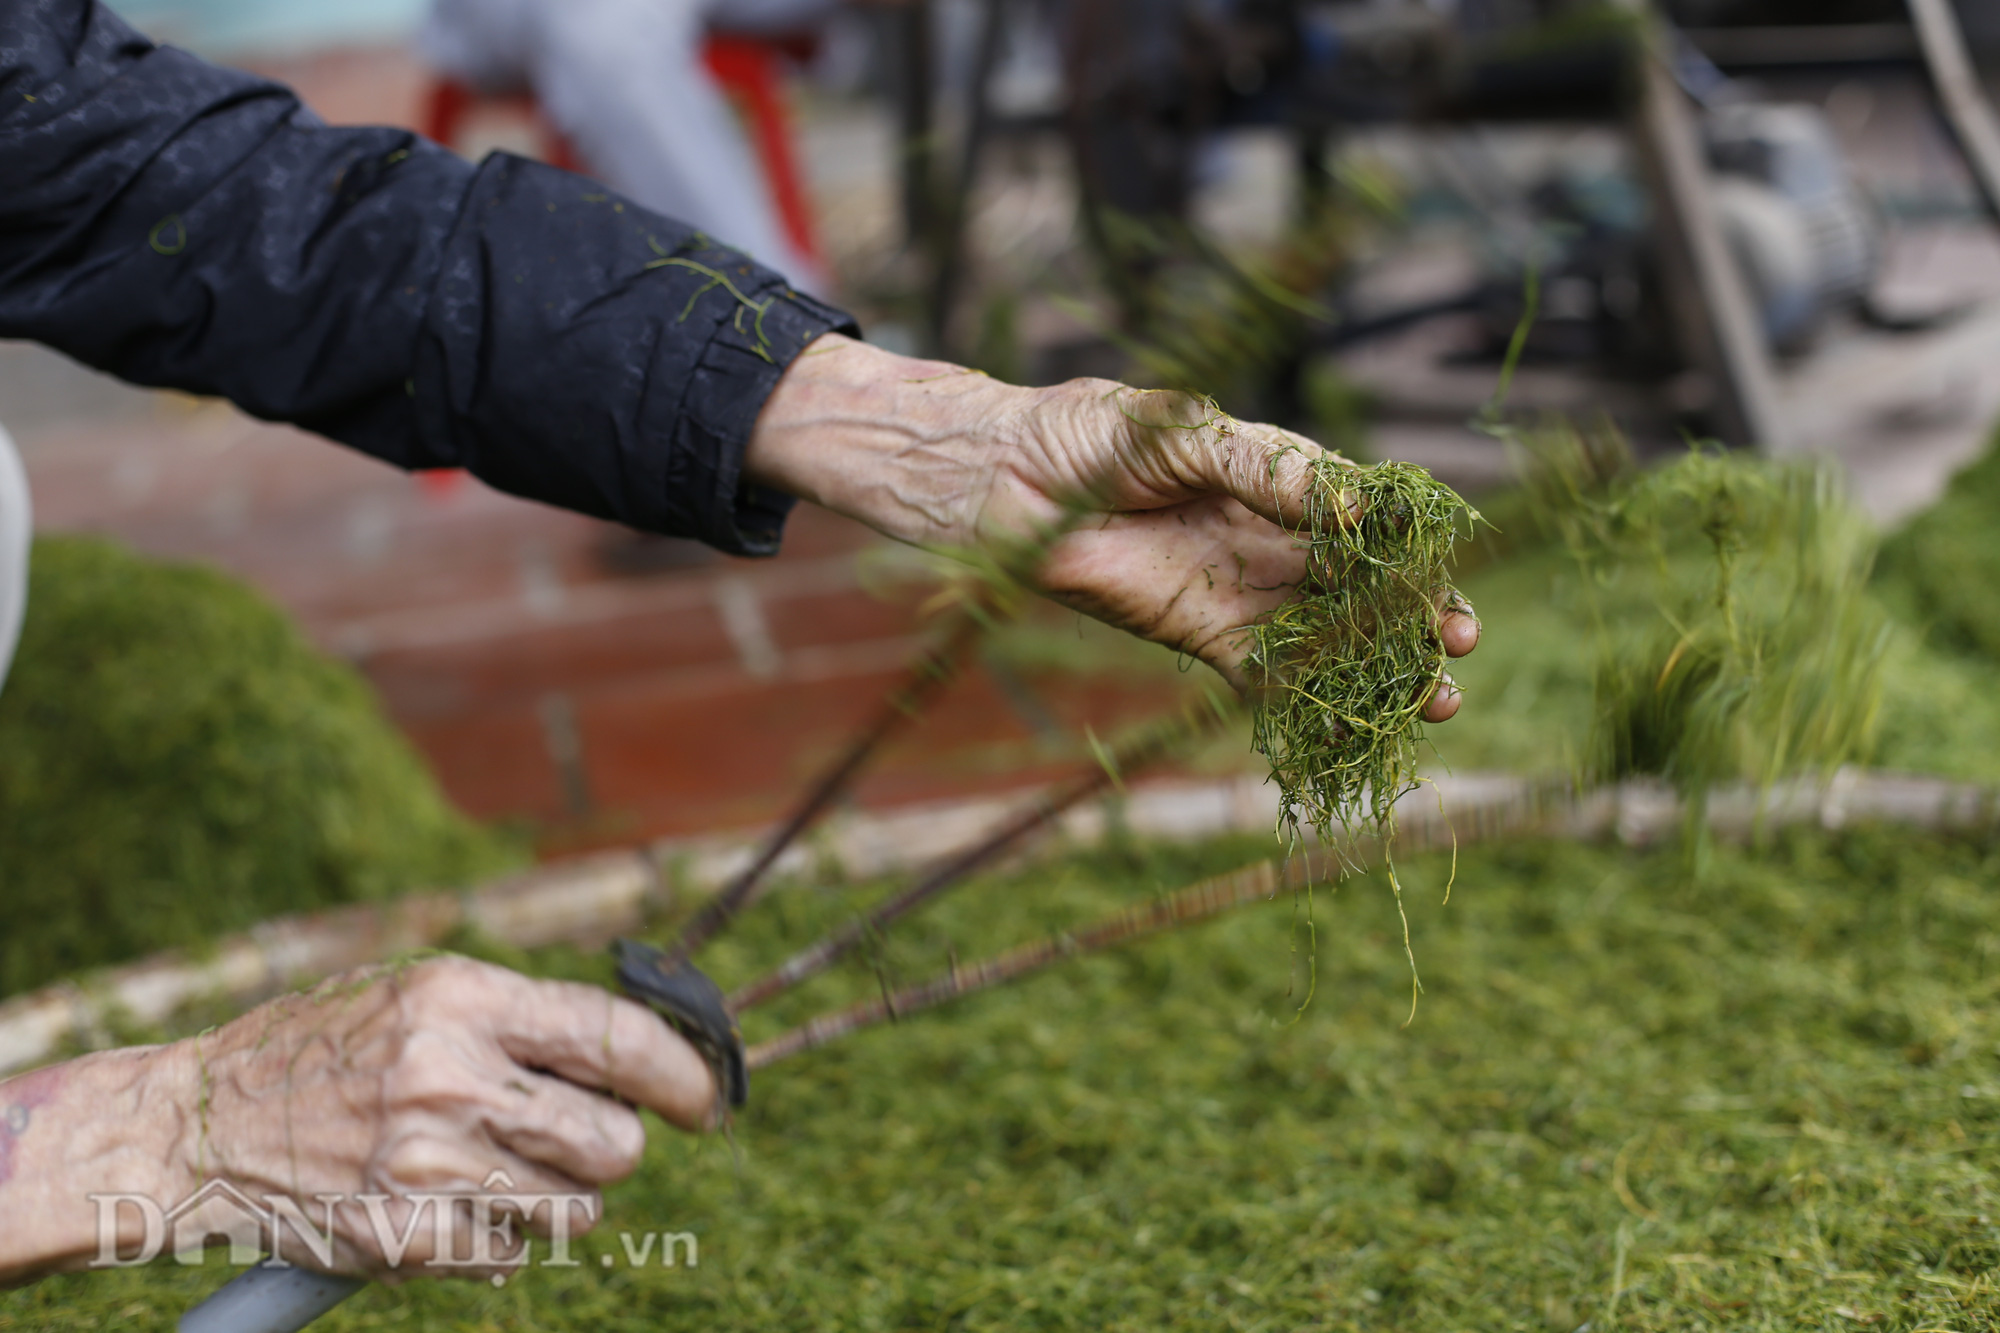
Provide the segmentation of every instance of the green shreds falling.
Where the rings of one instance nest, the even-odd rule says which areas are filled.
[[[1993,449],[1955,477],[1941,502],[1913,519],[1883,544],[1877,581],[1893,600],[1904,602],[1940,646],[2000,661],[2000,599],[1992,595],[2000,583],[2000,458],[2000,449]]]
[[[1880,708],[1890,623],[1867,591],[1876,542],[1865,521],[1847,504],[1829,467],[1696,449],[1660,467],[1636,471],[1611,427],[1585,433],[1560,422],[1510,436],[1527,447],[1536,465],[1528,470],[1540,520],[1560,539],[1593,622],[1595,722],[1584,777],[1599,782],[1645,773],[1666,777],[1689,799],[1690,819],[1697,819],[1705,793],[1715,784],[1743,779],[1760,785],[1796,773],[1825,773],[1868,752]]]
[[[149,562],[103,541],[49,537],[34,548],[28,614],[17,661],[0,697],[0,994],[16,992],[88,967],[199,942],[277,915],[430,887],[457,887],[510,866],[515,857],[500,841],[453,811],[411,749],[383,718],[367,686],[352,671],[317,654],[278,611],[249,589],[210,569]]]
[[[955,1333],[1349,1333],[1670,1333],[2000,1330],[2000,1004],[2000,855],[1976,844],[1903,831],[1785,834],[1756,855],[1724,844],[1697,882],[1675,852],[1540,841],[1467,849],[1450,907],[1439,907],[1447,856],[1408,857],[1402,871],[1430,980],[1423,1016],[1405,1029],[1395,908],[1377,882],[1343,884],[1318,939],[1321,999],[1291,1025],[1282,952],[1292,906],[1280,901],[864,1033],[758,1075],[731,1146],[658,1126],[638,1174],[606,1191],[608,1215],[565,1268],[537,1267],[500,1289],[464,1280],[371,1288],[313,1327],[313,1333],[739,1333],[951,1330]],[[893,931],[883,965],[908,980],[1269,852],[1258,836],[1204,849],[1127,848],[995,877]],[[68,1275],[0,1296],[5,1333],[168,1332],[181,1309],[223,1281],[220,1252],[207,1265]],[[703,956],[723,985],[736,984],[857,908],[850,893],[785,892]],[[748,1023],[754,1041],[829,1005],[879,993],[873,960],[859,958]],[[694,1235],[700,1262],[630,1261],[619,1236]],[[608,981],[600,956],[556,950],[500,957],[538,971]]]
[[[1387,831],[1395,800],[1417,785],[1423,711],[1446,662],[1435,629],[1441,598],[1450,596],[1449,570],[1454,543],[1479,520],[1476,511],[1422,467],[1396,461],[1362,468],[1331,459],[1314,462],[1299,537],[1309,552],[1306,579],[1296,595],[1249,627],[1254,645],[1245,669],[1256,700],[1252,744],[1269,762],[1284,803],[1280,832],[1295,839],[1303,823],[1331,842],[1350,842],[1358,833]]]

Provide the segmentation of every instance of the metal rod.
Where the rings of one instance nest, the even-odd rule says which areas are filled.
[[[1892,22],[1831,24],[1807,23],[1762,26],[1682,28],[1681,32],[1707,59],[1723,67],[1758,67],[1827,64],[1869,64],[1906,62],[1920,55],[1919,39],[1908,25]]]
[[[929,332],[933,352],[941,354],[947,349],[952,314],[963,275],[972,196],[977,184],[979,161],[991,128],[990,86],[1004,38],[1005,0],[985,0],[983,20],[967,97],[965,126],[958,171],[952,182],[944,216],[939,221]]]
[[[1710,173],[1694,114],[1670,67],[1666,34],[1655,22],[1639,64],[1642,83],[1635,144],[1655,203],[1653,213],[1667,275],[1665,291],[1683,351],[1714,380],[1716,431],[1728,444],[1779,451],[1787,444],[1775,370],[1762,324],[1719,222],[1710,189]]]
[[[1949,0],[1907,0],[1925,60],[1950,127],[1978,185],[1991,216],[2000,221],[2000,125],[1984,95]]]

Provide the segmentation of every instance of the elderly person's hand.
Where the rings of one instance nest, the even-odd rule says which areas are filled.
[[[1146,392],[1104,380],[1078,380],[1046,389],[1020,389],[947,364],[903,357],[830,333],[795,360],[760,414],[745,463],[750,478],[860,520],[893,538],[934,549],[979,549],[1059,519],[1067,497],[1090,494],[1098,511],[1056,545],[1038,576],[1044,591],[1078,610],[1206,661],[1240,690],[1247,642],[1240,628],[1287,597],[1306,568],[1301,543],[1293,536],[1309,460],[1326,452],[1296,434],[1219,415],[1188,395]],[[1452,657],[1472,651],[1479,629],[1468,607],[1441,599],[1439,639]],[[1457,710],[1457,695],[1446,679],[1433,697],[1427,716],[1441,721]]]
[[[260,1206],[269,1195],[292,1200],[316,1229],[326,1220],[321,1196],[333,1196],[334,1271],[390,1279],[440,1274],[483,1276],[512,1266],[505,1262],[438,1265],[436,1208],[453,1209],[457,1224],[441,1234],[461,1260],[480,1242],[497,1258],[515,1248],[500,1241],[478,1242],[476,1210],[462,1202],[425,1205],[416,1196],[509,1196],[489,1211],[536,1235],[583,1233],[600,1213],[597,1189],[634,1171],[645,1143],[637,1104],[688,1130],[709,1125],[717,1103],[710,1071],[697,1053],[649,1010],[593,986],[531,979],[465,958],[442,957],[353,973],[263,1006],[219,1030],[167,1046],[105,1052],[0,1083],[0,1282],[85,1266],[100,1257],[99,1212],[87,1194],[139,1194],[168,1211],[210,1181],[223,1181]],[[118,1210],[121,1247],[143,1244],[145,1212],[130,1204]],[[236,1220],[231,1201],[211,1198],[197,1218],[221,1227]],[[323,1266],[282,1227],[287,1259]],[[495,1171],[510,1183],[492,1189]]]

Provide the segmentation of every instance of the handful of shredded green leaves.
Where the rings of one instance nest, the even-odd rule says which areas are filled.
[[[1385,837],[1393,830],[1393,803],[1417,785],[1423,713],[1446,661],[1435,627],[1441,600],[1451,596],[1449,568],[1455,543],[1479,521],[1478,512],[1421,466],[1395,461],[1362,468],[1336,458],[1313,461],[1298,538],[1306,548],[1308,570],[1295,596],[1248,627],[1253,646],[1245,668],[1258,701],[1253,718],[1253,747],[1268,760],[1281,795],[1280,835],[1295,841],[1305,823],[1329,843],[1349,843],[1364,833]]]

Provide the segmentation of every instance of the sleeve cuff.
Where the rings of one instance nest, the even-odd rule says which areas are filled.
[[[681,518],[685,533],[730,553],[759,556],[775,554],[793,497],[742,480],[742,461],[757,418],[786,368],[817,338],[831,330],[858,336],[859,328],[849,316],[789,287],[772,273],[772,281],[751,289],[717,286],[696,296],[696,306],[712,305],[729,313],[716,320],[690,381],[684,407],[677,417],[670,460],[683,474],[669,481],[668,496],[686,501]],[[746,264],[734,251],[712,250],[685,257],[719,273],[730,273],[725,264]]]
[[[743,456],[758,415],[787,366],[826,331],[859,333],[852,318],[791,288],[782,276],[679,222],[654,214],[579,176],[497,153],[479,167],[449,243],[428,311],[411,387],[429,450],[439,465],[463,465],[499,489],[665,534],[696,538],[731,554],[768,555],[776,550],[791,498],[742,481]]]

